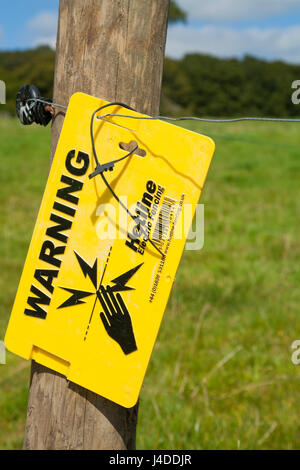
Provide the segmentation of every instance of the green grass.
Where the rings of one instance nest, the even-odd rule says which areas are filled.
[[[300,256],[299,233],[300,207],[300,126],[295,124],[242,123],[223,125],[188,124],[190,128],[215,138],[216,151],[201,202],[205,203],[205,244],[203,250],[185,252],[179,270],[143,387],[140,404],[137,447],[142,449],[300,449],[299,409],[300,368],[291,363],[291,343],[300,337],[298,309],[300,302]],[[15,120],[0,120],[0,254],[1,269],[0,284],[0,338],[3,338],[47,175],[50,131],[36,127],[21,127]],[[22,446],[28,392],[29,364],[8,353],[8,364],[0,367],[0,449],[16,449]]]

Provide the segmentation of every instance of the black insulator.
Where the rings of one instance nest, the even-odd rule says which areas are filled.
[[[50,122],[53,116],[51,112],[44,108],[48,105],[38,100],[46,101],[51,104],[52,100],[41,97],[39,89],[34,85],[26,85],[28,84],[22,86],[19,90],[17,94],[16,101],[16,111],[19,119],[22,124],[26,125],[30,125],[33,123],[39,124],[45,126]]]

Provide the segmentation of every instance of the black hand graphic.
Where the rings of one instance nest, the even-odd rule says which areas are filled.
[[[131,318],[124,302],[120,294],[117,292],[116,296],[109,286],[105,289],[102,285],[96,293],[104,311],[104,312],[99,313],[104,326],[109,336],[119,344],[125,355],[129,354],[137,350],[135,339],[132,326]]]

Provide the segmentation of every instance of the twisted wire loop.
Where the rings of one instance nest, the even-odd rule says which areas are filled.
[[[120,199],[105,177],[104,172],[113,170],[115,164],[133,155],[138,148],[138,145],[123,157],[104,164],[100,164],[96,149],[94,135],[94,119],[103,120],[109,117],[121,117],[133,119],[144,120],[182,121],[197,121],[211,123],[233,123],[243,121],[280,122],[289,123],[299,123],[300,119],[296,118],[280,118],[260,117],[256,116],[252,117],[245,117],[218,119],[203,118],[194,116],[171,117],[165,116],[148,116],[144,115],[138,116],[114,113],[96,115],[101,111],[111,106],[119,106],[134,111],[130,106],[120,102],[113,102],[104,105],[95,110],[92,115],[90,125],[90,134],[94,159],[96,167],[94,171],[89,176],[90,179],[98,175],[100,175],[104,183],[112,195],[118,203],[127,213],[134,222],[138,216],[133,215],[123,202]],[[46,125],[39,116],[43,116],[42,110],[36,105],[43,104],[47,106],[46,110],[48,123],[54,115],[54,108],[59,108],[67,110],[67,106],[52,102],[36,95],[28,98],[22,105],[18,114],[20,119],[23,124],[30,124],[34,122],[40,123]],[[156,245],[142,227],[139,223],[136,228],[139,234],[144,236],[146,241],[148,241],[163,258],[165,255]],[[39,113],[36,111],[39,109]],[[51,108],[53,111],[51,114]]]
[[[122,202],[109,183],[106,178],[104,174],[103,174],[105,170],[101,172],[101,167],[96,150],[93,130],[94,122],[97,113],[106,108],[110,106],[121,106],[131,110],[136,111],[128,105],[118,102],[113,102],[102,106],[93,112],[91,119],[90,128],[91,141],[92,145],[93,153],[96,165],[96,169],[89,177],[93,177],[100,173],[102,179],[109,190],[118,203],[127,213],[133,221],[136,221],[136,216],[132,214],[125,204]],[[164,257],[164,254],[156,245],[151,239],[146,231],[143,230],[142,226],[138,223],[137,229],[139,233],[145,237],[145,240],[149,241],[150,243],[161,256]],[[123,157],[119,159],[109,163],[106,165],[111,165],[111,163],[115,163],[124,159],[131,155],[137,150],[138,146],[137,146]]]

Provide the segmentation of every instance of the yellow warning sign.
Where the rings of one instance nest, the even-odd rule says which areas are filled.
[[[108,116],[109,113],[137,117],[143,116],[118,105],[110,106],[96,113],[92,129],[96,154],[100,163],[96,165],[90,131],[93,112],[108,102],[77,92],[71,98],[34,231],[4,342],[9,350],[27,359],[32,359],[63,374],[70,380],[125,407],[131,407],[136,403],[195,211],[214,151],[214,142],[209,138],[161,121],[137,119],[121,116]]]

